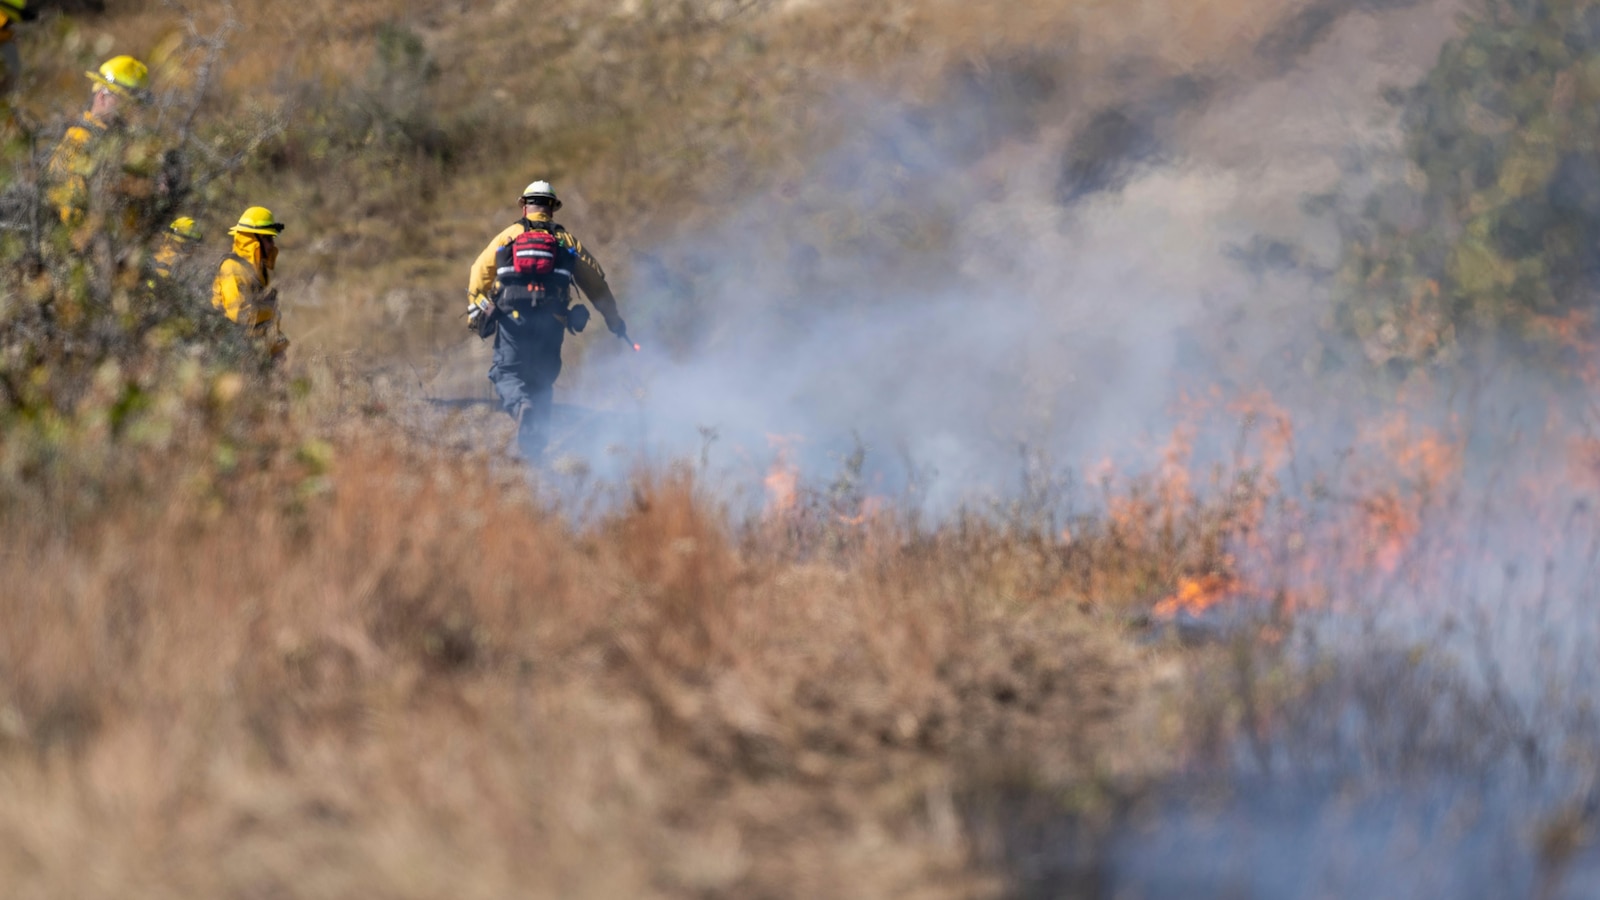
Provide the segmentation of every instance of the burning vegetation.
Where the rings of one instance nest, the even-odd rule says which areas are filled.
[[[154,4],[48,14],[7,155],[0,338],[0,620],[0,880],[9,896],[425,897],[1588,896],[1600,882],[1600,723],[1594,715],[1600,487],[1593,297],[1595,3],[1492,4],[1468,19],[1418,86],[1392,94],[1403,159],[1348,152],[1333,193],[1277,199],[1333,221],[1337,259],[1266,237],[1228,250],[1259,287],[1326,301],[1318,316],[1255,327],[1249,309],[1176,315],[1182,340],[1149,340],[1147,321],[1173,311],[1132,271],[1171,251],[1143,229],[1202,208],[1206,234],[1232,229],[1248,205],[1205,206],[1255,169],[1169,165],[1236,126],[1264,93],[1304,106],[1295,73],[1324,44],[1339,49],[1406,16],[1444,20],[1449,4],[1220,1],[1156,6],[1159,29],[1117,4],[1020,4],[998,18],[966,4],[576,4],[550,28],[532,78],[562,88],[532,102],[464,61],[525,50],[513,5],[311,1],[290,28],[275,8]],[[48,110],[105,42],[125,39],[216,68],[179,83],[156,129],[195,161],[191,199],[200,215],[270,191],[304,224],[285,239],[284,317],[306,334],[285,368],[265,367],[210,313],[204,272],[181,272],[158,290],[103,278],[37,213]],[[557,169],[641,305],[647,346],[584,345],[561,388],[595,452],[534,473],[495,455],[505,428],[467,397],[432,393],[461,352],[446,295],[498,195],[535,166]],[[701,427],[702,453],[626,442],[682,410],[731,412]],[[1157,384],[1159,414],[1134,438],[1119,428],[1148,411],[1112,371]],[[1143,242],[1127,267],[1078,283],[1102,250]],[[713,464],[722,425],[738,479]],[[150,249],[133,239],[104,253],[128,261]]]

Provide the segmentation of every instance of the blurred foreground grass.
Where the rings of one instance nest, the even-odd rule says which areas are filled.
[[[965,799],[1017,780],[1088,813],[1105,806],[1108,785],[1138,782],[1163,768],[1171,754],[1152,655],[1129,642],[1124,609],[1083,591],[1075,570],[1107,577],[1127,557],[1110,538],[1064,547],[1050,535],[982,521],[914,531],[884,512],[854,525],[830,518],[732,523],[687,470],[640,475],[626,504],[578,528],[546,510],[516,472],[482,458],[420,449],[378,423],[358,428],[359,441],[307,445],[216,473],[216,454],[166,464],[74,523],[8,504],[0,661],[0,876],[9,896],[571,896],[985,896],[1005,887],[980,856],[978,809]],[[1176,646],[1156,655],[1181,666]]]

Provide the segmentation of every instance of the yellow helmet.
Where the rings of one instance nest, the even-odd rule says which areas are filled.
[[[237,224],[229,230],[229,234],[246,233],[268,235],[276,235],[284,231],[285,225],[276,221],[272,212],[264,207],[256,206],[247,209],[241,216]]]
[[[101,65],[98,72],[87,72],[86,75],[97,84],[125,97],[142,100],[148,96],[149,69],[144,63],[130,56],[122,55],[108,60]]]
[[[27,0],[0,0],[0,18],[7,22],[30,20],[36,17],[36,12],[27,9]]]
[[[197,241],[203,239],[203,234],[193,217],[183,216],[174,220],[169,227],[168,232],[183,241]]]

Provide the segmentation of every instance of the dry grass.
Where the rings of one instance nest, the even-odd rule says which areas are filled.
[[[291,128],[270,150],[267,167],[216,187],[202,202],[216,232],[245,204],[265,202],[290,221],[281,275],[300,345],[305,350],[384,349],[415,354],[459,343],[456,315],[467,262],[513,211],[507,199],[535,174],[556,179],[570,198],[567,217],[607,264],[626,297],[636,277],[633,254],[712,222],[753,195],[767,197],[802,230],[851,236],[905,228],[905,217],[928,214],[895,206],[841,228],[836,214],[818,208],[808,187],[816,160],[848,134],[834,104],[841,90],[861,91],[934,115],[1017,69],[1046,71],[1053,88],[1018,114],[1032,124],[1066,121],[1075,108],[1103,103],[1138,85],[1101,75],[1132,60],[1159,76],[1229,67],[1275,24],[1307,4],[1290,0],[1037,4],[988,9],[957,3],[762,4],[732,17],[713,4],[580,2],[533,24],[516,4],[310,0],[289,16],[267,5],[241,4],[214,110],[242,124],[286,113]],[[82,71],[111,49],[146,54],[178,32],[177,8],[146,1],[80,20],[75,30],[38,36],[38,84],[29,108],[46,120],[82,102]],[[417,81],[398,85],[378,61],[384,27],[419,39],[425,59],[394,68]],[[435,134],[422,143],[391,141],[369,118],[341,113],[358,107],[379,117],[404,113],[413,89],[422,102],[411,125]],[[198,4],[193,22],[204,32],[223,20],[223,5]],[[177,65],[162,72],[170,84],[186,77]]]
[[[165,503],[132,494],[67,535],[37,520],[9,519],[0,672],[0,874],[9,896],[470,897],[537,896],[987,896],[1005,884],[984,872],[960,798],[997,776],[1094,797],[1108,778],[1137,779],[1162,765],[1163,751],[1147,738],[1156,706],[1144,665],[1112,623],[1082,610],[1028,570],[1039,561],[990,527],[913,536],[880,522],[825,562],[803,562],[768,525],[737,536],[684,472],[640,479],[630,506],[577,531],[541,509],[514,477],[486,475],[478,460],[371,449],[342,445],[332,470],[314,477],[302,461],[224,482],[153,486]]]
[[[1012,506],[919,529],[894,507],[800,485],[794,507],[739,523],[683,468],[637,476],[626,499],[575,526],[543,505],[515,467],[420,440],[396,424],[443,413],[390,406],[369,387],[341,387],[351,406],[314,411],[334,447],[297,439],[307,408],[238,446],[265,448],[226,466],[203,440],[131,462],[132,481],[109,483],[92,515],[76,518],[6,495],[0,649],[0,879],[14,896],[460,897],[541,896],[1103,896],[1110,876],[1102,840],[1169,773],[1348,771],[1354,789],[1375,791],[1549,759],[1595,746],[1564,692],[1524,714],[1489,660],[1482,681],[1454,661],[1446,638],[1425,647],[1365,632],[1356,652],[1286,651],[1293,621],[1199,622],[1203,646],[1187,649],[1140,624],[1179,583],[1224,586],[1236,611],[1264,599],[1271,561],[1312,564],[1353,606],[1323,606],[1355,626],[1399,584],[1443,597],[1469,525],[1448,496],[1460,474],[1450,439],[1418,424],[1385,426],[1318,514],[1276,484],[1288,437],[1269,422],[1209,487],[1194,479],[1186,441],[1176,441],[1153,477],[1107,481],[1101,512],[1061,519],[1047,478]],[[1591,815],[1575,793],[1543,837],[1557,860]],[[1274,558],[1274,545],[1291,534],[1302,548]],[[494,426],[466,420],[421,435]]]
[[[793,3],[722,20],[693,5],[574,3],[528,49],[519,3],[306,0],[291,18],[271,4],[248,5],[215,109],[249,126],[285,114],[295,125],[255,169],[204,197],[214,234],[248,197],[290,219],[281,271],[303,395],[266,405],[283,418],[199,423],[149,451],[102,441],[42,486],[6,473],[0,581],[0,882],[7,897],[1001,896],[1019,887],[1006,837],[1018,796],[1049,821],[1104,822],[1126,792],[1188,760],[1224,760],[1304,686],[1274,665],[1277,638],[1197,651],[1146,639],[1156,602],[1217,589],[1283,607],[1261,564],[1333,548],[1323,566],[1389,574],[1418,543],[1417,490],[1383,480],[1354,492],[1324,532],[1274,482],[1290,440],[1206,481],[1185,452],[1152,477],[1107,482],[1092,515],[1059,519],[1047,485],[1014,506],[916,528],[903,510],[823,493],[769,518],[741,523],[687,469],[639,474],[627,501],[576,526],[544,505],[519,473],[481,452],[504,443],[506,422],[486,415],[415,426],[389,351],[415,356],[457,341],[456,303],[465,263],[508,214],[505,197],[536,173],[557,178],[572,199],[570,220],[629,287],[629,255],[663,235],[708,224],[745,196],[776,196],[776,209],[827,219],[805,192],[811,165],[842,137],[820,103],[847,78],[924,113],[963,86],[1039,64],[1054,86],[1022,110],[1019,134],[1134,89],[1096,76],[1132,57],[1157,77],[1225,67],[1304,2],[1026,4],[989,10],[959,3]],[[39,38],[62,53],[43,65],[36,112],[82,96],[81,68],[108,51],[154,46],[171,26],[161,5],[144,2]],[[374,61],[373,32],[394,21],[419,37],[438,74],[399,88]],[[891,261],[910,268],[944,233],[916,226]],[[836,240],[872,233],[896,206],[842,225]],[[524,101],[524,81],[560,86],[557,99]],[[1307,702],[1307,720],[1338,705]],[[1411,458],[1388,447],[1377,465]],[[183,402],[205,407],[207,385]]]

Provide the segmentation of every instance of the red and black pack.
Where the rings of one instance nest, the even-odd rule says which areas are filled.
[[[501,287],[498,301],[504,306],[554,301],[564,305],[568,302],[576,252],[559,238],[559,225],[522,219],[523,232],[496,252],[497,280]]]

